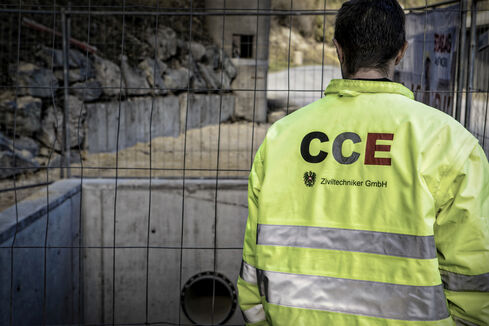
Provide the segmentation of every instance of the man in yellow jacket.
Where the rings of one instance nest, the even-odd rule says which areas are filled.
[[[336,18],[335,41],[344,79],[331,81],[325,92],[325,97],[280,120],[272,126],[257,153],[249,179],[249,213],[243,249],[243,261],[238,282],[239,302],[247,325],[335,325],[489,325],[489,163],[476,139],[457,122],[440,111],[413,100],[412,92],[400,84],[391,82],[395,65],[400,61],[406,48],[403,11],[395,0],[352,0],[343,5]]]

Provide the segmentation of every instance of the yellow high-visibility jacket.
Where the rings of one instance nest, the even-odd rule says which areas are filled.
[[[413,100],[413,93],[399,83],[356,80],[333,80],[326,90],[325,97],[280,120],[271,127],[256,155],[249,179],[249,212],[243,250],[243,261],[238,281],[239,303],[247,325],[311,326],[320,325],[489,325],[489,163],[477,140],[456,121],[440,111]]]

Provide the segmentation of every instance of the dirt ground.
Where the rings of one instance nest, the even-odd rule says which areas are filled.
[[[253,124],[249,122],[235,122],[209,126],[198,129],[191,129],[177,137],[159,137],[154,139],[149,143],[139,143],[131,147],[121,150],[117,153],[102,153],[94,154],[82,153],[82,163],[71,164],[71,173],[74,178],[110,178],[116,177],[123,178],[184,178],[224,178],[247,177],[256,151],[264,138],[270,124]],[[18,188],[27,185],[56,181],[60,179],[60,168],[42,168],[36,172],[19,175],[14,182],[13,178],[0,181],[0,189]],[[38,187],[12,191],[0,192],[0,212],[15,204],[15,195],[18,202],[28,197],[46,185]]]

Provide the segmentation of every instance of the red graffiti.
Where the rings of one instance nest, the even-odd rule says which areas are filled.
[[[434,52],[437,53],[449,53],[451,52],[452,44],[452,38],[451,34],[439,34],[435,33],[434,36]]]

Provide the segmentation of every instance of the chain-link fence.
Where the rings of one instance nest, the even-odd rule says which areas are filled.
[[[235,285],[241,260],[241,249],[247,213],[246,180],[256,151],[271,123],[321,97],[330,79],[342,77],[332,41],[335,14],[343,1],[325,0],[298,1],[264,0],[249,1],[225,0],[55,1],[0,1],[0,266],[0,325],[175,325],[212,324],[243,325],[243,319],[237,310]],[[488,110],[489,96],[489,1],[432,1],[400,0],[407,13],[408,52],[394,77],[415,92],[416,99],[440,109],[463,123],[478,139],[489,154]]]

